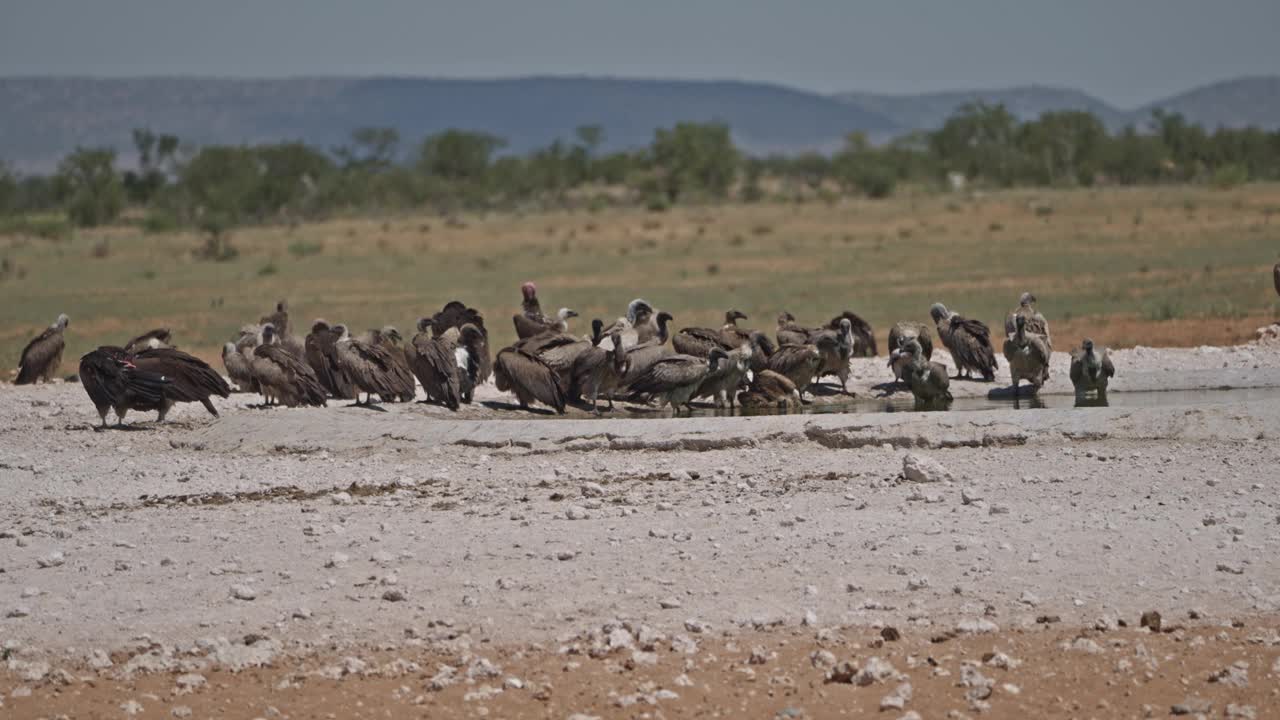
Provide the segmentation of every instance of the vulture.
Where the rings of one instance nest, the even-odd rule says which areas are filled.
[[[657,335],[643,342],[627,348],[627,370],[619,386],[619,390],[625,390],[654,363],[675,353],[665,344],[669,338],[669,331],[668,324],[674,319],[669,313],[662,311],[657,314],[656,321],[659,329]],[[626,347],[625,333],[623,333],[623,342]]]
[[[779,345],[803,345],[808,343],[811,333],[819,329],[813,328],[807,328],[798,324],[791,313],[784,311],[777,317],[777,329],[775,335]]]
[[[489,348],[487,331],[482,314],[477,310],[469,307],[459,301],[454,300],[446,304],[441,311],[431,317],[432,334],[437,337],[452,333],[457,340],[465,326],[470,325],[479,332],[481,342],[477,343],[472,335],[471,345],[477,355],[479,364],[475,384],[481,384],[487,381],[492,374],[493,363]]]
[[[900,350],[909,339],[916,339],[921,346],[925,358],[931,360],[933,352],[933,346],[931,334],[926,324],[908,321],[897,322],[889,331],[889,351]],[[899,382],[904,381],[902,372],[910,358],[902,353],[892,356],[889,364],[894,370],[895,377]]]
[[[794,384],[802,401],[805,391],[813,381],[822,363],[822,356],[816,346],[805,344],[783,344],[768,359],[767,368],[784,376]]]
[[[117,425],[123,425],[125,414],[132,409],[143,411],[160,410],[165,404],[168,379],[161,375],[138,369],[123,348],[111,346],[102,346],[82,356],[79,365],[80,382],[96,408],[101,420],[101,426],[105,428],[107,414],[114,410],[117,416]]]
[[[518,339],[523,339],[537,335],[547,331],[567,332],[567,320],[578,316],[576,312],[567,308],[561,308],[555,317],[549,317],[542,312],[537,293],[536,285],[532,282],[527,282],[520,286],[523,298],[521,312],[513,317],[513,321]]]
[[[597,319],[593,321],[593,339],[591,348],[577,356],[573,364],[568,395],[571,399],[590,396],[592,406],[592,413],[599,415],[598,398],[603,391],[609,399],[609,410],[613,410],[613,395],[626,373],[629,361],[627,351],[624,347],[620,332],[615,331],[609,335],[611,346],[608,350],[601,347],[603,323]]]
[[[47,328],[25,346],[20,356],[16,385],[32,384],[41,381],[47,382],[53,378],[60,365],[65,345],[64,332],[69,322],[67,314],[60,314],[53,325]]]
[[[916,339],[908,339],[902,348],[894,351],[895,354],[908,355],[909,359],[904,373],[906,381],[912,392],[918,406],[926,406],[949,403],[952,399],[949,389],[949,380],[946,367],[939,362],[932,362],[925,357],[921,343]]]
[[[1005,335],[1013,335],[1016,331],[1016,317],[1020,316],[1026,318],[1026,332],[1042,335],[1047,342],[1051,339],[1047,322],[1043,315],[1035,309],[1034,305],[1037,301],[1035,296],[1029,292],[1024,292],[1020,297],[1018,306],[1005,319]]]
[[[293,355],[277,342],[273,325],[267,323],[263,328],[263,343],[253,349],[253,374],[260,390],[269,405],[274,400],[291,408],[299,405],[326,406],[326,392],[310,365]]]
[[[1043,336],[1027,332],[1028,320],[1025,316],[1019,315],[1015,319],[1015,332],[1008,337],[1004,343],[1003,350],[1004,356],[1009,363],[1015,398],[1021,380],[1027,380],[1033,388],[1033,393],[1039,390],[1047,378],[1050,355],[1049,347]]]
[[[958,378],[969,379],[971,371],[978,371],[988,383],[994,379],[998,364],[990,338],[989,327],[979,321],[965,318],[956,313],[949,311],[942,303],[935,303],[930,309],[930,314],[935,323],[941,340],[951,354],[957,368]]]
[[[655,313],[651,304],[639,297],[629,302],[626,315],[617,319],[612,325],[602,331],[605,336],[610,336],[614,332],[620,332],[622,336],[625,347],[629,348],[648,342],[659,335],[660,329],[656,316],[663,313]]]
[[[1110,378],[1116,374],[1107,347],[1095,352],[1093,340],[1085,338],[1080,349],[1072,351],[1071,356],[1070,377],[1074,386],[1076,395],[1080,397],[1091,391],[1096,391],[1100,399],[1105,397]]]
[[[314,372],[318,380],[329,396],[335,399],[354,399],[356,393],[351,381],[338,369],[335,352],[335,345],[339,336],[324,319],[316,319],[313,324],[311,331],[305,338],[304,347],[305,360]]]
[[[659,409],[665,404],[671,406],[673,413],[678,414],[681,406],[693,410],[689,403],[709,374],[714,373],[721,363],[728,361],[728,355],[723,349],[715,348],[707,359],[681,354],[676,354],[661,358],[647,368],[630,386],[634,392],[659,397]]]
[[[1280,263],[1277,263],[1273,269],[1273,279],[1277,295],[1280,295]]]
[[[171,340],[171,331],[167,328],[157,328],[132,339],[124,347],[124,351],[129,354],[135,354],[144,350],[149,349],[172,347]]]
[[[785,376],[775,371],[774,370],[753,371],[753,377],[747,389],[738,394],[738,403],[745,408],[759,408],[788,407],[800,404],[800,396],[795,384]]]
[[[437,402],[454,411],[458,410],[463,400],[462,382],[465,370],[460,371],[458,359],[459,346],[451,332],[437,337],[430,332],[431,322],[427,317],[418,320],[419,333],[412,339],[407,355],[413,373],[422,385],[428,402]],[[467,325],[471,330],[475,332],[475,326]]]
[[[214,395],[224,398],[230,397],[230,387],[219,373],[202,360],[176,349],[164,347],[148,349],[131,356],[131,362],[137,370],[160,376],[165,380],[164,401],[157,409],[159,413],[158,422],[164,422],[167,413],[176,402],[200,402],[211,415],[218,417],[218,412],[209,398]]]
[[[386,351],[391,359],[391,378],[395,392],[391,395],[380,398],[385,402],[412,402],[416,396],[415,378],[410,368],[405,348],[401,346],[402,337],[397,329],[391,325],[380,329],[370,330],[370,342]]]
[[[817,346],[821,355],[822,363],[816,375],[819,378],[834,374],[840,381],[843,393],[848,394],[847,382],[851,373],[850,361],[854,354],[856,342],[851,321],[846,317],[839,317],[838,330],[825,330],[810,337],[810,343]]]
[[[549,331],[518,341],[516,345],[529,352],[538,356],[557,374],[562,390],[569,387],[573,364],[577,357],[593,347],[593,341],[589,339],[582,339],[566,333],[554,331]]]
[[[234,342],[227,342],[224,346],[222,354],[222,360],[228,376],[237,387],[240,392],[259,392],[259,387],[253,372],[253,352],[250,348],[247,354],[238,349]]]
[[[565,413],[565,396],[556,371],[527,345],[522,341],[501,351],[495,357],[493,373],[497,390],[515,393],[521,408],[526,409],[535,400],[553,408],[560,414]]]
[[[750,368],[753,374],[763,372],[767,367],[768,360],[776,350],[775,346],[765,333],[758,331],[752,331],[749,335],[748,339],[752,347],[752,354],[750,360]]]
[[[739,347],[745,342],[749,342],[749,334],[739,329],[736,324],[737,319],[746,319],[747,316],[736,310],[730,310],[725,313],[725,323],[720,329],[702,328],[683,328],[672,337],[672,345],[676,352],[704,358],[709,357],[710,351],[716,348],[728,351]]]
[[[356,392],[356,406],[374,407],[372,396],[376,394],[381,398],[396,398],[403,390],[403,378],[399,377],[394,358],[383,346],[376,342],[368,342],[352,338],[347,327],[340,324],[333,327],[339,336],[335,344],[335,355],[338,369],[350,379]],[[362,390],[366,396],[365,402],[360,402],[359,394]]]
[[[844,320],[849,320],[851,327],[852,336],[854,340],[853,345],[852,355],[859,357],[875,357],[878,353],[878,347],[872,326],[865,320],[855,313],[847,310],[841,314],[835,317],[828,323],[826,329],[839,331]]]
[[[736,395],[739,387],[743,382],[749,369],[752,350],[750,343],[745,343],[737,349],[726,352],[721,360],[702,381],[693,396],[695,398],[712,397],[716,408],[725,408],[734,409],[736,405]]]
[[[455,359],[458,369],[463,404],[468,404],[472,402],[476,385],[480,383],[480,375],[483,362],[487,361],[487,342],[482,330],[471,324],[464,324],[458,331],[457,346],[455,350]]]
[[[289,352],[302,361],[305,357],[305,350],[304,343],[292,333],[286,300],[281,300],[277,303],[275,312],[259,319],[259,323],[263,326],[270,324],[274,329],[274,333],[279,343]]]

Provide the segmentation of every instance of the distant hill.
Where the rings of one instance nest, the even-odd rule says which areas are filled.
[[[605,149],[634,148],[650,143],[655,129],[684,121],[723,121],[731,127],[736,143],[754,153],[835,150],[849,130],[864,129],[879,135],[893,132],[895,124],[880,115],[824,95],[760,83],[541,77],[493,80],[402,78],[309,78],[266,80],[191,78],[24,78],[0,78],[0,107],[5,109],[0,128],[0,157],[22,169],[46,170],[75,145],[111,145],[126,153],[131,147],[130,131],[138,126],[171,133],[191,143],[230,143],[298,139],[326,147],[344,142],[353,128],[385,125],[400,130],[403,151],[431,133],[450,128],[485,131],[507,139],[509,151],[522,152],[571,136],[576,126],[596,124],[605,128]]]
[[[1155,107],[1175,110],[1208,127],[1253,125],[1280,128],[1280,77],[1241,78],[1208,85],[1132,110],[1119,109],[1078,90],[1037,86],[905,95],[843,93],[831,96],[763,83],[570,77],[537,77],[485,80],[377,77],[257,79],[178,77],[132,78],[0,77],[0,158],[23,171],[48,171],[74,146],[116,146],[125,162],[131,161],[131,129],[141,126],[175,134],[190,144],[301,140],[327,148],[344,142],[353,128],[384,125],[400,130],[404,153],[427,134],[453,127],[490,132],[508,140],[508,151],[523,152],[571,136],[575,127],[592,123],[605,128],[605,150],[642,147],[651,140],[655,129],[683,121],[723,121],[731,127],[737,144],[754,154],[836,150],[848,132],[860,129],[878,142],[917,129],[936,129],[959,105],[976,100],[1005,104],[1018,118],[1031,119],[1048,110],[1076,109],[1094,112],[1112,129],[1130,122],[1143,127]]]

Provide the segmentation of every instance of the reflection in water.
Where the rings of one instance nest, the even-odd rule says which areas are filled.
[[[1075,400],[1074,407],[1079,408],[1086,408],[1109,407],[1108,398],[1106,393],[1099,393],[1094,396],[1084,395],[1076,395]]]

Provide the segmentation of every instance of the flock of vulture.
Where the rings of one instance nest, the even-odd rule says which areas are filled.
[[[569,403],[580,403],[599,415],[602,398],[612,410],[616,398],[670,407],[675,414],[706,397],[718,408],[791,407],[805,402],[804,397],[821,378],[835,377],[846,394],[851,358],[878,355],[872,326],[849,310],[818,327],[802,326],[789,312],[779,314],[773,337],[738,325],[748,316],[729,309],[722,327],[671,329],[672,315],[636,298],[614,323],[592,320],[590,335],[574,335],[568,326],[577,313],[565,307],[548,316],[543,310],[533,282],[521,285],[521,311],[512,318],[518,341],[492,355],[483,315],[459,301],[450,302],[434,315],[417,320],[417,333],[407,341],[391,326],[352,336],[347,326],[316,320],[304,338],[296,335],[284,300],[272,313],[243,328],[223,348],[222,360],[228,377],[241,391],[260,393],[266,406],[324,406],[331,398],[377,408],[377,403],[412,402],[420,384],[428,401],[454,410],[472,401],[475,387],[492,379],[498,390],[513,394],[523,409],[537,402],[563,414]],[[127,411],[157,411],[161,422],[175,402],[199,402],[216,417],[212,396],[229,397],[233,387],[207,363],[172,346],[170,331],[158,328],[119,346],[101,346],[80,358],[79,378],[105,425],[111,411],[122,425]],[[930,309],[932,324],[904,321],[891,327],[889,364],[897,381],[911,390],[919,407],[945,408],[951,400],[949,369],[933,359],[933,331],[950,353],[960,380],[975,375],[992,382],[999,367],[988,326],[935,304]],[[1036,297],[1025,292],[1005,321],[1003,349],[1016,393],[1023,380],[1037,392],[1048,378],[1052,345],[1047,319],[1035,309]],[[17,384],[51,379],[60,364],[68,318],[63,316],[28,344],[21,355]],[[1115,370],[1105,348],[1096,349],[1088,338],[1072,354],[1070,375],[1078,395],[1093,392],[1103,395]]]

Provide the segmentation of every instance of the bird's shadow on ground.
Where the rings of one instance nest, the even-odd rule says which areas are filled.
[[[389,411],[380,404],[364,403],[355,403],[353,402],[340,406],[344,408],[359,409],[381,412],[387,412]]]
[[[520,411],[527,412],[532,414],[553,416],[557,414],[554,410],[550,409],[538,408],[531,407],[525,408],[520,407],[518,403],[512,403],[496,401],[481,401],[479,404],[489,409],[507,411]]]
[[[101,425],[91,425],[86,427],[94,432],[122,431],[127,432],[145,431],[149,432],[158,429],[153,425],[141,425],[136,423],[125,425],[119,424],[103,426]]]
[[[905,384],[895,381],[891,381],[871,386],[871,390],[880,393],[874,396],[876,399],[890,398],[903,393],[909,392],[909,389]]]

